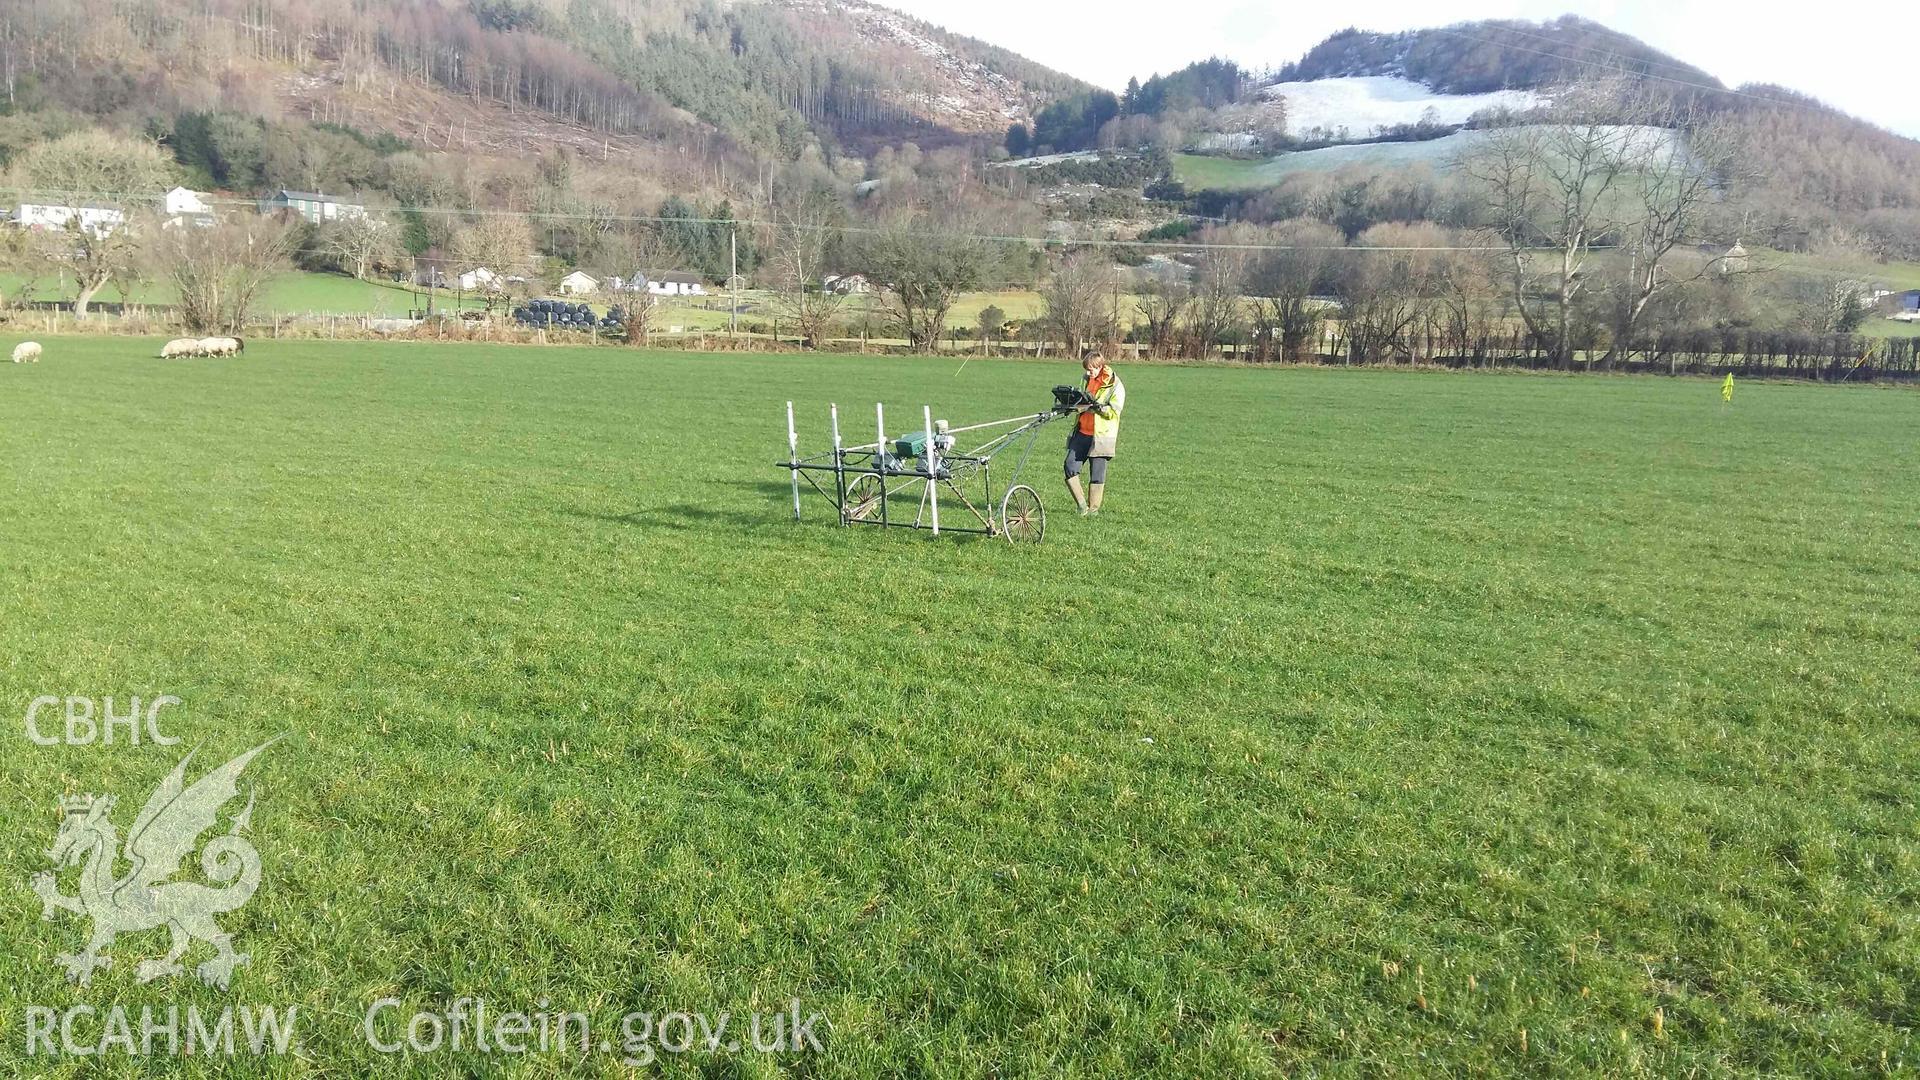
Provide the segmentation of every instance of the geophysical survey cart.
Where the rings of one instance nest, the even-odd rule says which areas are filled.
[[[924,406],[921,429],[889,438],[882,404],[875,403],[876,442],[843,446],[837,405],[829,406],[833,449],[816,455],[801,456],[792,401],[787,402],[788,461],[777,463],[791,472],[795,521],[802,517],[802,481],[834,503],[842,526],[868,525],[1003,537],[1013,543],[1039,543],[1044,537],[1047,520],[1038,492],[1018,480],[1041,429],[1056,419],[1076,415],[1093,402],[1080,387],[1055,386],[1053,407],[1043,412],[958,427],[933,418],[930,406]],[[942,526],[940,500],[942,489],[969,515]],[[996,480],[993,460],[1018,449],[1012,469]]]

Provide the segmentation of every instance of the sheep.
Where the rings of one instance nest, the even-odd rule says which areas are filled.
[[[30,341],[20,343],[13,349],[11,358],[13,363],[33,362],[37,363],[40,359],[42,352],[42,346],[37,342]]]
[[[164,345],[160,354],[160,358],[174,358],[196,356],[201,355],[201,339],[185,338],[170,340]]]
[[[214,338],[203,339],[203,345],[211,346],[212,355],[231,356],[242,352],[244,348],[244,343],[241,339],[233,337],[218,337]]]
[[[198,339],[199,354],[203,356],[223,356],[228,354],[227,339],[215,337]]]

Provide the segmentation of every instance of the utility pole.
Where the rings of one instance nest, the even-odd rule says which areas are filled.
[[[729,329],[730,338],[736,333],[737,327],[738,298],[737,243],[737,227],[731,227],[730,232],[730,275],[728,284],[730,296]]]

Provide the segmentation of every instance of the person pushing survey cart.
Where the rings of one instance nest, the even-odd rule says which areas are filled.
[[[1077,424],[1068,436],[1064,466],[1066,485],[1081,515],[1099,514],[1103,503],[1109,462],[1115,456],[1120,417],[1125,405],[1125,387],[1103,354],[1089,349],[1083,357],[1084,391],[1086,402],[1078,407]],[[1091,485],[1083,489],[1080,477],[1084,465]]]
[[[1105,400],[1076,386],[1054,386],[1052,407],[1042,412],[961,427],[934,420],[931,407],[923,407],[919,429],[890,437],[883,408],[875,406],[875,441],[849,445],[843,441],[839,407],[829,406],[832,450],[812,455],[801,454],[792,401],[787,403],[788,460],[780,463],[791,475],[794,518],[801,518],[803,483],[831,501],[843,526],[869,525],[979,534],[1020,542],[1038,542],[1044,537],[1046,522],[1038,492],[1018,480],[1042,427],[1058,419],[1072,418],[1077,427],[1090,412],[1096,420],[1083,459],[1111,458],[1121,390],[1109,371],[1095,388]],[[950,511],[942,523],[941,493],[960,514]],[[1016,457],[1011,469],[995,468],[995,460]]]

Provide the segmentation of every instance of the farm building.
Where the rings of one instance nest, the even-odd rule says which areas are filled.
[[[85,203],[73,205],[23,203],[18,205],[12,216],[14,224],[22,228],[36,230],[56,230],[75,227],[97,236],[111,232],[125,223],[125,213],[117,208]]]
[[[364,205],[344,201],[338,197],[319,193],[300,192],[283,189],[261,202],[261,212],[270,214],[281,211],[290,211],[315,224],[344,217],[363,217],[366,212]]]
[[[475,291],[493,286],[499,279],[491,270],[484,266],[474,268],[458,275],[456,279],[457,288],[464,291]]]
[[[848,274],[844,275],[827,275],[822,280],[822,291],[845,295],[863,295],[871,292],[871,284],[865,276],[860,274]]]
[[[558,289],[562,294],[577,295],[587,295],[599,291],[599,281],[582,271],[576,270],[562,278],[558,284]]]
[[[699,296],[706,295],[704,283],[697,275],[681,272],[665,271],[636,276],[635,281],[644,281],[646,291],[657,296]]]

